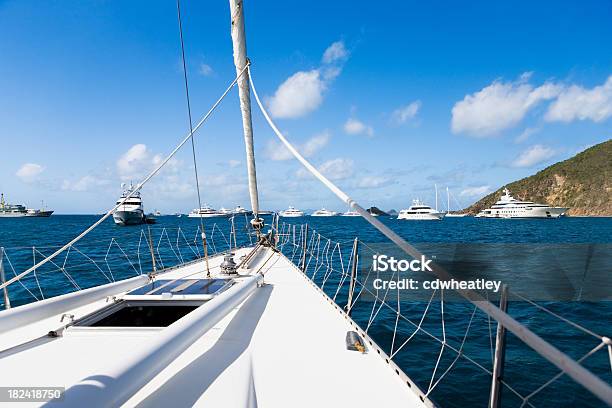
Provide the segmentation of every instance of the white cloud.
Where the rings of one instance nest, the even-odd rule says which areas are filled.
[[[532,135],[538,132],[540,130],[537,128],[526,128],[520,135],[515,138],[515,143],[521,143],[525,141]]]
[[[162,163],[165,157],[160,154],[154,154],[149,150],[145,144],[136,144],[129,148],[117,161],[116,165],[118,174],[121,180],[137,182],[149,172]],[[172,174],[176,174],[181,170],[183,163],[175,158],[171,158],[164,166],[162,170],[164,175]],[[159,181],[159,176],[153,179]]]
[[[122,180],[132,180],[140,177],[149,165],[150,153],[145,144],[135,144],[117,160],[117,166],[118,174]]]
[[[304,116],[317,109],[323,103],[323,94],[331,82],[340,74],[342,69],[341,65],[347,59],[349,54],[342,41],[337,41],[327,48],[322,58],[323,64],[321,67],[307,71],[298,71],[285,80],[277,89],[272,97],[267,98],[267,104],[273,117],[278,118],[292,119]]]
[[[213,68],[209,65],[205,63],[201,63],[198,69],[198,71],[201,75],[205,76],[209,76],[213,74],[214,72]]]
[[[282,161],[289,160],[293,158],[293,156],[289,150],[280,142],[273,139],[269,139],[267,143],[264,151],[264,155],[271,160],[276,161]]]
[[[319,171],[331,180],[340,180],[345,179],[349,177],[353,174],[353,169],[354,163],[351,159],[337,158],[325,162],[319,167]]]
[[[232,159],[228,161],[228,164],[230,168],[235,168],[241,165],[241,161]]]
[[[495,81],[490,85],[475,93],[465,96],[463,100],[456,103],[452,110],[451,128],[453,133],[465,133],[477,137],[484,137],[496,135],[503,130],[514,126],[522,120],[528,111],[542,101],[555,98],[562,91],[562,87],[553,83],[546,83],[536,88],[526,82],[529,78],[530,74],[523,74],[517,82],[509,82]]]
[[[398,124],[402,124],[414,118],[417,114],[421,106],[421,102],[418,100],[406,105],[402,106],[395,110],[392,114],[392,121]]]
[[[491,192],[490,186],[488,185],[482,185],[484,186],[469,187],[465,189],[462,190],[459,195],[463,197],[481,197]]]
[[[201,179],[204,186],[206,186],[209,192],[224,197],[224,199],[232,198],[248,190],[246,182],[242,179],[236,179],[236,177],[225,173],[218,174],[211,174],[203,175]]]
[[[338,158],[330,160],[323,163],[316,168],[325,176],[331,180],[340,180],[348,178],[352,176],[354,171],[353,172],[354,163],[352,160],[343,158]],[[301,166],[295,173],[297,178],[304,179],[313,178],[312,174]]]
[[[16,175],[18,177],[24,182],[29,183],[34,182],[37,178],[43,171],[44,167],[38,164],[34,163],[25,163],[17,170]]]
[[[349,54],[347,49],[346,49],[343,41],[336,41],[329,46],[325,51],[322,58],[322,62],[325,64],[329,64],[337,62],[346,60]]]
[[[327,130],[315,135],[311,138],[298,149],[305,157],[311,156],[315,153],[321,149],[326,146],[329,141],[330,134]]]
[[[326,87],[318,69],[308,71],[300,71],[294,74],[281,84],[272,97],[268,101],[269,108],[272,115],[277,118],[297,118],[305,115],[313,111],[319,107],[323,100],[323,92]]]
[[[574,120],[591,120],[595,122],[600,122],[605,120],[612,116],[612,75],[610,75],[604,84],[595,87],[591,89],[586,89],[580,86],[573,85],[563,90],[558,97],[550,106],[545,116],[545,120],[552,121],[570,122]]]
[[[551,158],[555,155],[555,151],[548,147],[541,145],[535,145],[530,147],[524,151],[513,161],[512,166],[521,168],[522,167],[531,167],[546,161]]]
[[[359,120],[355,118],[349,118],[344,125],[344,131],[348,134],[355,135],[360,134],[364,134],[370,137],[374,136],[374,131],[372,127],[365,124]]]
[[[161,179],[152,178],[152,184],[148,188],[147,193],[147,197],[154,197],[162,202],[171,203],[178,199],[189,199],[190,204],[196,202],[196,189],[192,173],[189,178],[184,175],[173,173],[175,174],[164,174]]]
[[[180,171],[184,162],[173,157],[169,160],[168,160],[162,169],[162,173],[168,174],[169,172],[176,173]],[[165,158],[161,154],[157,154],[153,156],[151,161],[151,165],[147,166],[146,170],[151,171],[155,167],[159,166],[164,159]]]
[[[342,71],[342,68],[337,66],[327,66],[321,69],[323,79],[328,83],[332,81],[339,76]]]
[[[327,130],[315,135],[309,139],[303,144],[295,147],[304,157],[310,157],[325,146],[326,146],[329,140],[330,136],[329,132]],[[294,157],[288,149],[280,142],[270,139],[267,144],[264,153],[266,157],[274,161],[283,161],[292,159]]]
[[[394,182],[389,178],[381,176],[366,176],[361,178],[357,184],[358,188],[368,189],[373,188],[378,188],[386,186]]]
[[[88,175],[87,175],[75,181],[64,180],[62,184],[61,189],[65,191],[69,191],[80,192],[89,191],[94,188],[106,186],[110,184],[109,180],[102,179]]]
[[[304,167],[300,167],[295,173],[296,177],[300,179],[306,179],[313,178],[312,174],[306,169]],[[292,183],[291,179],[287,182]]]

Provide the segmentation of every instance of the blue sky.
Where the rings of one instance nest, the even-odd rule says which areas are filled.
[[[572,2],[390,2],[257,2],[245,1],[248,48],[256,84],[281,130],[327,175],[365,206],[404,209],[416,197],[433,204],[434,182],[442,189],[447,186],[464,206],[504,184],[519,179],[612,136],[612,4],[608,1]],[[108,209],[119,194],[121,181],[136,181],[180,140],[188,128],[180,62],[175,3],[171,1],[41,1],[0,1],[0,189],[10,201],[36,207],[42,200],[61,213],[93,213]],[[234,76],[227,3],[183,0],[184,28],[194,117],[201,117]],[[237,91],[232,93],[196,138],[203,200],[216,207],[249,204]],[[343,205],[288,158],[255,108],[254,125],[261,202],[263,208],[280,209],[290,206],[344,210]],[[191,156],[187,148],[142,192],[147,210],[186,211],[196,206]]]

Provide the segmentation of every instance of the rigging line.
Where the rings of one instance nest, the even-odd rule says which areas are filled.
[[[198,205],[198,215],[202,207],[199,180],[196,156],[195,144],[193,134],[193,126],[191,110],[189,90],[187,69],[186,68],[186,62],[184,42],[180,4],[180,0],[177,0],[177,13],[180,39],[181,53],[186,100],[189,124],[191,145],[195,176]],[[205,257],[207,273],[210,275],[206,239],[206,233],[201,215],[199,218],[202,232],[201,238]]]
[[[546,359],[560,369],[566,372],[568,376],[605,402],[612,406],[612,388],[600,378],[520,323],[510,315],[504,312],[475,291],[458,289],[456,292],[486,313],[502,324],[511,332]],[[357,212],[407,254],[415,258],[419,258],[425,255],[374,217],[327,178],[300,154],[283,135],[268,114],[259,97],[250,71],[249,78],[254,97],[265,119],[276,135],[297,160],[338,197]],[[449,280],[453,277],[438,264],[431,264],[432,274],[440,279]]]
[[[458,349],[447,343],[447,347],[452,351],[456,353],[458,357],[462,357],[489,375],[492,375],[492,372],[477,362],[466,354],[462,352],[462,348]],[[442,344],[443,340],[437,337],[428,331],[422,328],[404,315],[400,314],[403,321],[406,321],[417,328],[413,334],[413,335],[420,331],[434,340]],[[361,285],[361,289],[352,305],[355,305],[359,297],[364,290],[377,299],[380,300],[374,293],[367,289],[364,283],[357,279],[356,282]],[[517,391],[505,381],[501,379],[501,383],[511,392],[522,400],[526,398]],[[396,310],[382,299],[383,304],[394,313],[398,313]],[[369,273],[373,270],[370,267],[370,271],[363,282],[368,282]],[[434,289],[430,303],[437,291]],[[535,408],[530,402],[527,402],[528,405]],[[399,352],[398,348],[395,353]],[[442,379],[439,377],[438,382]],[[393,355],[388,357],[393,358]],[[472,313],[472,318],[473,316],[474,310]],[[421,323],[423,318],[422,316]]]
[[[73,245],[85,236],[108,218],[137,191],[138,191],[167,164],[189,139],[208,119],[227,95],[248,68],[248,63],[241,72],[236,76],[223,93],[193,129],[173,150],[162,162],[135,187],[133,191],[127,194],[125,198],[119,200],[117,204],[112,208],[97,221],[82,232],[66,244],[47,257],[42,260],[38,263],[0,285],[0,290],[20,279],[53,259],[69,247]]]
[[[560,315],[545,307],[540,305],[533,301],[519,294],[514,291],[511,291],[511,294],[526,302],[543,311],[561,320],[577,329],[598,339],[602,340],[603,336],[600,335],[591,330],[588,329]]]

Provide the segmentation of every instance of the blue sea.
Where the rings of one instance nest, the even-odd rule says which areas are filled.
[[[425,253],[440,253],[440,263],[444,254],[453,253],[446,265],[452,272],[475,271],[488,278],[501,279],[526,297],[599,335],[612,336],[611,270],[612,218],[587,218],[571,217],[555,220],[508,220],[456,218],[435,222],[409,222],[380,217],[381,221]],[[149,272],[152,268],[152,251],[158,268],[175,265],[202,256],[202,249],[198,240],[199,220],[186,217],[159,216],[157,224],[149,226],[118,227],[109,219],[72,248],[10,288],[12,307],[40,299]],[[491,379],[486,370],[491,370],[491,334],[494,340],[496,325],[469,303],[449,297],[444,304],[444,331],[441,322],[441,303],[439,297],[433,300],[421,325],[422,329],[394,356],[394,360],[424,391],[437,382],[429,396],[442,407],[487,407]],[[304,218],[280,220],[296,225],[298,239],[301,225],[308,222],[310,231],[322,236],[318,247],[313,241],[311,250],[320,256],[308,264],[307,273],[342,306],[346,303],[348,281],[338,288],[343,279],[338,270],[347,270],[350,249],[355,236],[360,240],[360,274],[366,274],[371,252],[390,247],[388,241],[363,219],[354,217]],[[54,215],[49,218],[0,218],[0,247],[4,247],[4,268],[8,278],[26,269],[75,236],[100,217],[95,215]],[[419,322],[428,303],[426,298],[399,298],[392,292],[386,298],[389,305],[400,308],[403,318],[398,321],[395,339],[396,313],[366,294],[358,298],[351,315],[385,351],[404,343],[416,329],[409,321]],[[514,394],[529,395],[559,371],[509,333],[507,337],[506,359],[503,378],[515,391],[504,387],[502,402],[504,406],[519,407],[524,401]],[[597,345],[598,340],[528,303],[510,296],[509,314],[571,357],[580,358]],[[604,405],[580,386],[564,376],[533,396],[525,406],[548,407],[599,407]],[[232,226],[226,219],[205,219],[205,226],[211,253],[227,250],[231,246]],[[612,385],[610,358],[605,348],[587,358],[582,364]],[[237,218],[233,225],[238,246],[252,242],[245,219]],[[283,252],[296,260],[300,257],[293,244],[293,228],[286,226],[280,230],[285,233]],[[446,347],[439,359],[441,345],[437,340],[445,337],[447,345],[459,349],[463,342],[462,354],[453,365],[457,353]],[[336,271],[326,269],[330,258]],[[432,382],[432,374],[438,358],[439,364]],[[324,250],[328,238],[330,249]]]

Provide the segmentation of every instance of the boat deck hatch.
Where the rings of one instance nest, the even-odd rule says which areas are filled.
[[[73,325],[79,327],[166,327],[183,317],[194,310],[204,302],[200,301],[158,301],[136,300],[123,300],[109,306],[82,318]]]
[[[164,293],[171,293],[174,295],[210,295],[215,294],[226,288],[232,279],[176,279],[174,280],[156,280],[146,285],[131,291],[126,295],[160,295]]]

